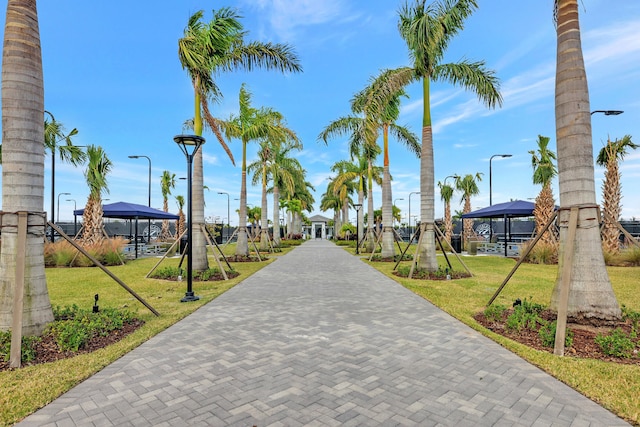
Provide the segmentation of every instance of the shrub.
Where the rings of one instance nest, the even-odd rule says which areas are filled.
[[[149,277],[167,280],[168,279],[172,279],[178,276],[185,276],[185,270],[177,267],[168,266],[155,270]]]
[[[538,332],[544,346],[549,347],[555,347],[555,340],[557,325],[557,321],[553,321],[545,324],[540,328]],[[565,347],[570,347],[573,343],[573,331],[567,327],[565,335]]]
[[[45,243],[45,265],[49,267],[54,266],[78,266],[83,267],[94,266],[93,262],[81,253],[75,247],[65,240],[61,240],[53,244],[49,243]],[[105,239],[98,243],[90,245],[83,245],[82,247],[100,262],[105,265],[118,265],[122,263],[123,255],[123,250],[126,245],[126,241],[121,238],[115,238],[113,239]]]
[[[529,263],[538,264],[556,264],[558,261],[558,243],[551,244],[540,241],[539,240],[535,246],[527,256],[524,261]],[[532,242],[526,242],[521,245],[520,249],[520,253],[524,253]]]
[[[517,331],[519,331],[525,328],[535,331],[538,330],[538,324],[545,324],[544,320],[540,317],[540,313],[544,310],[544,306],[540,304],[534,303],[525,298],[520,304],[515,306],[512,314],[508,317],[505,325],[507,329]]]
[[[620,256],[624,262],[628,265],[633,266],[640,266],[640,247],[633,245],[620,252]]]
[[[595,339],[596,343],[600,348],[603,353],[610,356],[630,358],[635,347],[635,344],[631,337],[624,332],[621,328],[617,328],[609,334],[605,335],[599,333]]]
[[[35,360],[36,355],[35,346],[42,338],[35,336],[23,336],[21,344],[21,363],[27,363]],[[6,362],[10,360],[11,336],[11,331],[0,331],[0,358]]]
[[[634,338],[638,335],[640,323],[640,313],[627,308],[625,305],[622,305],[622,314],[623,320],[628,320],[631,322],[632,330],[632,335]]]
[[[60,350],[76,352],[87,344],[92,337],[99,336],[107,336],[111,332],[122,328],[125,322],[132,320],[132,315],[127,311],[122,311],[111,308],[106,308],[97,313],[73,307],[71,309],[57,310],[59,315],[62,311],[66,317],[64,320],[57,320],[48,325],[46,331],[52,334],[56,341]]]
[[[485,308],[484,312],[485,319],[496,322],[501,320],[503,316],[507,309],[507,307],[503,305],[499,304],[493,304]]]

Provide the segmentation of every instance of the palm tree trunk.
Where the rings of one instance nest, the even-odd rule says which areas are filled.
[[[603,246],[606,251],[613,254],[617,254],[620,250],[620,239],[619,241],[620,232],[616,224],[609,220],[618,221],[620,217],[621,187],[620,186],[620,175],[617,154],[610,142],[606,149],[610,150],[606,165],[605,179],[603,185],[603,212],[606,214],[603,220],[602,232]]]
[[[384,155],[383,174],[382,197],[382,215],[383,231],[381,257],[384,258],[393,258],[395,254],[395,248],[394,244],[395,240],[393,230],[393,220],[392,199],[391,180],[389,168],[388,132],[388,125],[383,125],[383,145]]]
[[[421,157],[420,168],[420,180],[421,222],[420,226],[421,238],[421,244],[418,249],[419,253],[418,267],[430,271],[436,271],[438,267],[435,244],[435,196],[434,173],[433,139],[431,122],[429,98],[429,80],[423,77],[423,96],[424,102]]]
[[[267,194],[267,190],[266,167],[263,165],[262,187],[261,206],[261,222],[260,249],[263,250],[269,250],[269,236],[268,215]]]
[[[193,259],[192,264],[192,268],[197,271],[206,271],[209,267],[207,253],[207,244],[206,239],[202,231],[202,227],[205,223],[204,216],[204,192],[203,169],[203,147],[202,145],[194,157],[193,164],[192,187],[192,214],[193,218],[191,220],[193,224],[192,229],[193,235],[192,240],[193,248],[191,249]]]
[[[239,221],[237,236],[236,255],[239,256],[248,256],[249,254],[248,240],[246,226],[247,221],[246,188],[246,147],[247,143],[243,140],[242,145],[243,154],[242,159],[241,191],[240,198]]]
[[[451,237],[453,233],[453,229],[452,218],[451,213],[450,200],[445,201],[444,221],[445,227],[445,240],[449,243],[451,243]]]
[[[2,184],[2,206],[4,210],[0,262],[0,330],[5,331],[11,329],[13,316],[13,300],[17,259],[22,255],[17,253],[18,240],[17,229],[17,211],[28,211],[24,281],[23,335],[40,335],[47,323],[54,320],[47,288],[44,266],[44,249],[45,217],[40,214],[44,204],[44,131],[43,127],[44,97],[42,64],[36,0],[9,0],[7,4],[2,69],[2,143],[3,147]]]
[[[368,165],[368,188],[367,205],[368,215],[367,228],[367,234],[366,251],[370,253],[374,252],[375,246],[375,224],[374,215],[373,192],[372,162],[369,158]]]
[[[274,185],[273,190],[273,234],[274,244],[277,248],[281,245],[280,230],[280,221],[279,223],[280,218],[279,201],[280,197],[279,188],[277,185]]]
[[[560,239],[558,277],[551,299],[551,309],[558,309],[560,290],[564,279],[564,259],[568,233],[569,209],[574,206],[580,207],[572,260],[570,267],[568,317],[575,319],[591,319],[618,320],[622,313],[612,289],[604,261],[599,230],[596,200],[589,97],[587,80],[582,53],[577,0],[558,0],[556,92],[555,102],[560,200],[559,222],[560,226]]]

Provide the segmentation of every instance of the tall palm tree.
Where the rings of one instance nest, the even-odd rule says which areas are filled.
[[[381,257],[386,258],[392,258],[395,254],[395,235],[393,229],[393,216],[392,199],[391,178],[389,166],[389,134],[419,158],[421,153],[421,148],[416,135],[404,126],[400,126],[395,123],[400,113],[400,99],[407,96],[403,88],[394,91],[390,96],[385,98],[385,102],[377,105],[381,108],[371,109],[372,99],[380,99],[380,92],[389,86],[391,80],[396,74],[396,70],[386,70],[371,81],[370,85],[357,94],[352,102],[354,111],[359,112],[364,112],[368,123],[365,127],[365,135],[372,135],[371,127],[375,121],[374,134],[377,138],[377,129],[382,129],[383,143],[382,149],[383,157],[382,208],[383,231]]]
[[[439,181],[437,184],[440,190],[441,198],[445,205],[443,222],[444,220],[444,232],[445,240],[449,243],[451,243],[451,237],[453,233],[453,227],[450,203],[454,193],[454,188],[447,184]]]
[[[232,153],[225,142],[217,119],[212,116],[209,109],[209,101],[221,99],[222,94],[213,77],[224,71],[246,70],[250,71],[256,68],[274,69],[284,72],[300,72],[301,68],[298,58],[288,45],[256,42],[245,42],[243,27],[239,21],[240,16],[236,10],[229,8],[222,8],[213,11],[213,19],[208,23],[203,22],[204,13],[200,10],[191,16],[184,30],[184,35],[178,42],[178,54],[182,67],[186,69],[193,85],[195,98],[194,133],[201,136],[203,129],[203,116],[216,138],[235,165]],[[199,149],[195,156],[193,163],[193,219],[194,229],[192,254],[193,258],[193,268],[197,270],[207,270],[208,264],[205,236],[200,232],[200,225],[204,224],[203,150]]]
[[[298,141],[294,132],[283,124],[282,114],[268,108],[257,109],[251,106],[251,94],[243,83],[239,95],[239,115],[233,115],[226,121],[219,122],[228,139],[240,139],[242,146],[242,166],[239,222],[237,237],[236,256],[248,256],[249,250],[244,220],[246,216],[246,204],[247,144],[252,141],[263,140],[270,138],[284,140],[290,139]]]
[[[302,234],[302,224],[304,217],[304,211],[311,212],[313,209],[314,198],[311,192],[315,190],[312,184],[305,179],[306,171],[302,170],[302,174],[301,179],[296,179],[294,182],[294,191],[290,193],[287,189],[283,193],[284,198],[285,198],[288,211],[290,213],[291,219],[290,234]]]
[[[89,145],[86,151],[88,158],[88,164],[84,174],[86,182],[89,188],[89,196],[83,214],[83,232],[82,241],[87,244],[92,244],[104,240],[102,200],[101,198],[103,193],[108,194],[107,176],[111,171],[112,167],[112,163],[101,146]]]
[[[176,175],[167,170],[165,170],[161,176],[161,190],[163,198],[163,208],[164,212],[168,212],[168,198],[171,194],[171,190],[175,188],[176,182]],[[168,220],[163,220],[161,230],[160,239],[164,241],[168,240],[171,236],[169,230],[169,224]]]
[[[334,234],[337,238],[337,232],[340,221],[339,220],[339,213],[341,209],[342,204],[339,198],[333,191],[333,187],[331,184],[327,186],[326,192],[322,196],[320,202],[320,209],[323,213],[329,210],[333,210],[333,214]]]
[[[556,137],[558,154],[559,188],[560,209],[559,214],[560,234],[558,277],[551,298],[551,308],[557,310],[563,283],[567,282],[569,286],[568,317],[575,319],[593,319],[618,320],[621,316],[621,310],[612,288],[604,260],[598,222],[598,211],[596,200],[590,109],[588,86],[582,51],[579,20],[578,0],[555,0],[557,22],[557,56],[555,97]],[[572,256],[566,256],[567,240],[570,234],[568,227],[571,207],[579,209],[579,218],[574,240]],[[564,259],[571,259],[571,266],[564,266]]]
[[[535,205],[533,213],[535,219],[536,229],[536,235],[539,235],[554,213],[555,209],[555,201],[551,184],[552,180],[557,174],[557,169],[554,162],[557,158],[555,153],[547,147],[551,138],[539,135],[537,141],[538,149],[529,151],[532,157],[531,162],[533,170],[533,183],[543,186],[535,201]],[[542,242],[549,244],[555,243],[555,236],[551,231],[547,230],[541,238]]]
[[[26,210],[29,214],[25,253],[18,254],[18,227],[4,227],[2,233],[0,264],[0,330],[10,330],[13,318],[13,301],[17,260],[23,256],[25,260],[24,277],[24,303],[22,335],[38,335],[53,318],[53,314],[48,294],[44,266],[44,246],[45,218],[35,212],[41,212],[44,204],[44,173],[43,124],[44,98],[42,62],[36,0],[7,0],[2,68],[2,142],[3,148],[2,191],[3,225],[18,224],[17,212]]]
[[[639,146],[631,141],[631,135],[625,135],[622,139],[618,139],[614,141],[609,140],[607,144],[601,149],[595,162],[599,165],[605,167],[605,178],[603,184],[603,197],[602,195],[603,212],[606,214],[603,220],[602,233],[603,245],[605,250],[613,254],[618,253],[620,249],[619,230],[616,224],[611,221],[619,221],[621,210],[621,200],[622,196],[620,178],[619,161],[623,161],[628,149],[636,150]]]
[[[463,177],[457,177],[455,183],[456,189],[462,193],[462,201],[464,202],[463,213],[464,214],[471,212],[471,197],[479,194],[480,191],[477,183],[482,180],[482,173],[476,173],[475,176],[471,174],[468,174]],[[473,219],[463,219],[463,236],[465,241],[468,242],[473,235]]]
[[[472,91],[490,108],[501,105],[502,98],[499,92],[499,83],[493,71],[486,69],[484,62],[464,60],[457,63],[441,63],[450,41],[463,29],[465,19],[469,17],[477,7],[477,0],[442,0],[426,5],[426,0],[414,0],[413,4],[406,3],[399,11],[399,31],[409,50],[412,66],[395,70],[388,83],[386,95],[372,106],[380,111],[388,98],[394,95],[397,89],[415,81],[422,82],[423,100],[422,142],[420,174],[421,212],[421,237],[419,251],[419,268],[435,271],[438,267],[435,249],[435,200],[434,161],[431,112],[430,107],[430,83],[438,81],[446,81]]]

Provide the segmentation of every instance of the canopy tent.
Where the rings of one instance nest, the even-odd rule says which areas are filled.
[[[497,204],[474,211],[462,215],[462,219],[477,218],[505,218],[533,216],[533,211],[535,207],[535,204],[531,202],[520,200],[513,201]]]
[[[103,216],[111,218],[134,219],[152,219],[175,220],[180,219],[178,215],[173,214],[156,209],[147,206],[125,202],[118,202],[114,203],[103,205]],[[81,216],[83,215],[84,209],[79,209],[74,211],[74,215]]]
[[[474,211],[462,215],[462,219],[481,218],[503,218],[507,226],[505,229],[505,234],[504,255],[507,256],[507,243],[511,235],[511,228],[510,219],[514,217],[524,217],[533,216],[533,211],[535,207],[535,204],[531,202],[519,200],[518,200],[497,204]]]
[[[103,205],[103,217],[127,219],[135,219],[136,223],[135,228],[134,244],[135,244],[135,256],[137,259],[138,253],[138,219],[149,219],[178,220],[180,216],[142,205],[125,202],[117,202],[114,203]],[[84,209],[79,209],[72,212],[77,216],[82,216],[84,212]],[[151,233],[149,229],[149,238]]]

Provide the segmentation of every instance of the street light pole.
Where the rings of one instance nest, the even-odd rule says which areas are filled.
[[[393,207],[396,207],[396,201],[400,200],[401,201],[405,200],[402,198],[397,198],[399,199],[394,199],[394,201],[392,207],[392,223],[396,222],[395,221],[395,217],[393,211]]]
[[[135,159],[142,158],[146,158],[148,161],[148,206],[151,207],[151,160],[148,156],[144,155],[130,155],[129,158]],[[148,242],[150,242],[151,238],[151,219],[149,219],[148,222]]]
[[[192,284],[193,280],[192,263],[192,228],[193,224],[192,217],[192,165],[194,157],[201,145],[205,143],[205,139],[197,135],[177,135],[173,138],[186,156],[188,169],[188,174],[187,178],[188,186],[188,210],[187,208],[188,222],[187,259],[187,290],[180,302],[187,302],[199,300],[199,296],[194,295]]]
[[[492,159],[495,157],[507,158],[513,156],[510,154],[495,154],[490,157],[489,166],[489,191],[490,189],[489,194],[490,199],[489,201],[489,205],[492,206]],[[491,244],[493,231],[492,228],[492,218],[490,218],[490,237],[489,241]],[[505,236],[505,248],[507,243],[506,240],[506,234]]]
[[[228,238],[230,226],[230,198],[228,193],[226,192],[218,192],[218,194],[225,195],[227,196],[227,205],[228,209],[227,224],[227,238]]]
[[[71,193],[65,192],[63,193],[59,193],[57,197],[57,215],[56,215],[58,222],[60,219],[59,209],[60,201],[60,196],[63,195],[71,195]],[[55,235],[52,231],[52,243],[54,243],[55,239]],[[54,222],[52,221],[52,223],[56,223]]]

